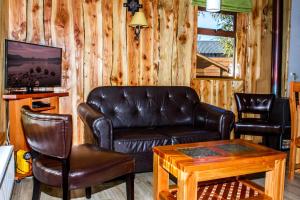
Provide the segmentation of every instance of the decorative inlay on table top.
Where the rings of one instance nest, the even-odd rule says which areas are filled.
[[[183,153],[193,158],[202,158],[210,156],[216,156],[220,155],[219,153],[208,148],[200,147],[198,148],[191,148],[181,149],[177,149],[178,151]]]
[[[224,151],[231,153],[238,153],[250,151],[256,150],[252,148],[241,144],[224,144],[222,145],[215,146],[218,148]]]
[[[193,158],[203,158],[213,156],[219,156],[223,155],[218,151],[218,148],[221,152],[224,151],[228,153],[238,153],[254,151],[256,149],[240,144],[224,144],[220,145],[214,146],[214,149],[212,149],[208,147],[204,147],[188,148],[179,148],[176,150],[184,154]]]

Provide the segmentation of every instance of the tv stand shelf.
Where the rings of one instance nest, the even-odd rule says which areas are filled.
[[[59,113],[59,98],[68,96],[68,93],[64,92],[65,93],[57,93],[51,92],[49,93],[28,93],[4,94],[2,97],[3,99],[8,101],[9,117],[10,126],[9,135],[10,142],[14,147],[14,151],[22,150],[29,151],[29,147],[27,145],[23,131],[22,127],[21,118],[21,113],[20,111],[22,107],[26,105],[31,107],[34,111],[46,113]],[[49,106],[45,107],[36,108],[32,108],[32,102],[40,101],[49,104]],[[16,179],[21,179],[31,174],[31,172],[27,173],[29,174],[24,175],[16,174]]]
[[[24,99],[28,98],[35,99],[42,98],[57,97],[61,97],[68,96],[68,93],[59,93],[51,92],[49,93],[14,93],[4,94],[3,97],[4,100],[11,100]]]

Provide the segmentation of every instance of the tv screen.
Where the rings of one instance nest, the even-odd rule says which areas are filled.
[[[62,53],[62,49],[54,47],[33,44],[10,40],[6,40],[5,43],[6,78],[6,88],[23,88],[46,87],[50,87],[61,86],[61,73]]]

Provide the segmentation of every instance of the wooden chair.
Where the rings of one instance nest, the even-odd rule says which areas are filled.
[[[44,114],[31,111],[29,107],[26,106],[21,108],[22,123],[27,141],[32,150],[33,160],[32,167],[34,178],[33,196],[32,199],[35,200],[40,198],[40,182],[55,187],[61,187],[63,190],[63,199],[66,200],[70,199],[70,190],[80,188],[86,188],[86,197],[91,199],[91,186],[97,185],[114,179],[120,177],[124,177],[126,181],[127,196],[127,200],[134,200],[134,160],[131,156],[124,154],[110,151],[98,147],[98,146],[90,144],[72,145],[72,119],[71,115],[48,114]]]
[[[300,121],[300,82],[291,82],[290,84],[290,88],[289,97],[290,103],[291,123],[291,136],[290,149],[289,166],[288,177],[291,181],[294,177],[295,170],[300,169],[300,163],[297,163],[296,154],[297,148],[299,148],[300,146],[300,132],[299,134],[300,128],[299,129]]]

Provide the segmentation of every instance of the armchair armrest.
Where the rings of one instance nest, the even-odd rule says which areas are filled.
[[[96,110],[89,105],[85,103],[82,103],[78,105],[77,111],[81,119],[90,132],[96,137],[98,141],[98,145],[103,148],[110,149],[112,149],[112,125],[111,120],[105,117],[104,114]]]
[[[218,131],[220,134],[222,140],[229,139],[230,139],[230,133],[233,128],[234,124],[234,120],[235,118],[233,112],[205,103],[201,103],[199,104],[198,104],[194,111],[194,126],[196,127],[200,127],[207,130]]]

